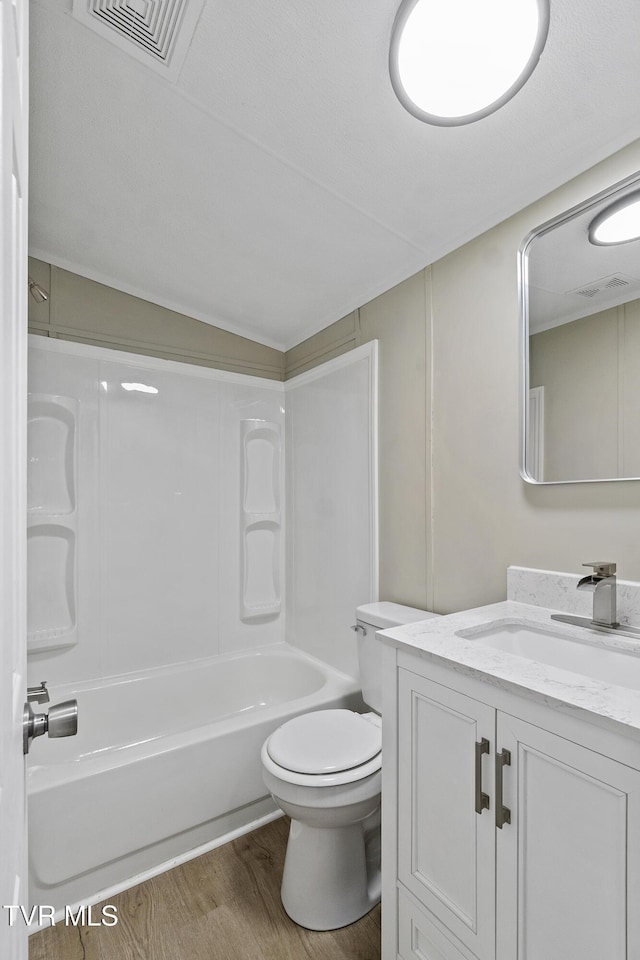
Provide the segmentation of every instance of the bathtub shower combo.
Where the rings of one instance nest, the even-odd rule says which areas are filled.
[[[30,902],[63,906],[97,901],[271,819],[279,813],[262,780],[260,752],[265,739],[286,720],[315,709],[363,707],[357,677],[356,637],[349,628],[357,603],[377,599],[376,344],[368,345],[284,383],[32,336],[30,346],[28,537],[28,682],[48,681],[51,701],[78,699],[78,736],[62,740],[38,739],[31,748],[28,771]]]

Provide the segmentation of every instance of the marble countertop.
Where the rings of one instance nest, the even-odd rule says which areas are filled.
[[[507,619],[522,620],[533,626],[541,626],[580,642],[628,652],[640,656],[640,641],[604,634],[550,620],[550,614],[559,611],[514,601],[504,601],[441,617],[384,630],[378,634],[387,644],[418,653],[425,658],[459,672],[488,682],[495,686],[551,706],[556,706],[620,733],[624,733],[640,740],[640,690],[616,685],[499,650],[483,644],[481,638],[457,636],[458,632],[484,627],[495,621]]]

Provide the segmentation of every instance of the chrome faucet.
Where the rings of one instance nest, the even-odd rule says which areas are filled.
[[[49,693],[46,687],[46,681],[42,681],[39,685],[35,686],[27,687],[27,700],[30,704],[31,702],[44,703],[49,702],[50,698]]]
[[[592,621],[593,625],[615,628],[619,626],[616,617],[616,564],[608,562],[583,563],[582,566],[593,567],[593,573],[581,578],[577,585],[577,590],[589,590],[593,592],[593,612]]]
[[[584,563],[583,566],[592,567],[594,572],[581,578],[577,585],[577,590],[589,590],[593,592],[593,612],[592,619],[566,614],[551,614],[552,620],[606,632],[610,632],[635,639],[640,639],[640,628],[626,624],[621,625],[617,620],[616,603],[616,564],[608,562]]]

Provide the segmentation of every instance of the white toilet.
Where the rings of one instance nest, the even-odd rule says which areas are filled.
[[[375,636],[377,630],[430,618],[435,614],[388,602],[367,604],[357,608],[358,653],[363,700],[377,712],[360,714],[344,709],[317,710],[286,722],[267,739],[262,748],[263,778],[277,805],[292,818],[282,884],[282,901],[287,914],[298,924],[313,930],[335,929],[352,923],[368,912],[380,900],[380,804],[381,782],[381,645]]]

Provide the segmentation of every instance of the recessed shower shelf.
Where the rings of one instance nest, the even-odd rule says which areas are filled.
[[[241,421],[242,492],[241,515],[241,548],[243,572],[240,603],[240,619],[245,622],[258,621],[278,616],[281,610],[280,565],[281,492],[280,487],[281,429],[278,423],[254,419]]]
[[[27,651],[62,647],[76,644],[76,540],[75,531],[68,526],[59,523],[46,522],[29,525],[27,533],[27,557],[29,589],[27,619]]]
[[[280,499],[280,424],[259,420],[246,420],[241,423],[243,447],[242,473],[243,477],[243,510],[245,514],[270,514],[279,513]]]
[[[243,620],[247,621],[254,620],[261,620],[268,616],[279,615],[281,608],[281,602],[279,600],[270,603],[247,605],[243,608]]]
[[[76,630],[70,632],[63,629],[53,629],[34,632],[28,634],[27,648],[29,653],[45,650],[52,650],[68,648],[75,646],[77,642]]]
[[[76,513],[76,445],[77,401],[56,395],[30,394],[28,401],[28,439],[27,508],[29,514],[64,516]]]
[[[260,525],[272,525],[278,527],[281,525],[281,517],[279,511],[275,513],[244,513],[244,523],[245,529]]]
[[[41,524],[54,522],[62,526],[65,526],[75,530],[76,523],[75,518],[75,512],[70,514],[63,512],[59,513],[42,510],[38,508],[34,508],[27,511],[27,526],[32,526]]]
[[[77,485],[76,480],[78,403],[74,400],[56,395],[32,394],[28,398],[27,531],[28,594],[27,615],[27,652],[58,649],[77,644],[76,596],[77,536]]]

